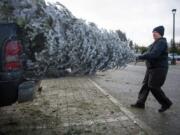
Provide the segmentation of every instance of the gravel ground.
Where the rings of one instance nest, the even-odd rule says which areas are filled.
[[[43,80],[41,84],[43,88],[42,91],[37,91],[35,100],[32,102],[21,104],[15,104],[11,106],[0,108],[0,135],[52,135],[117,135],[147,135],[146,131],[139,126],[134,120],[130,118],[122,111],[120,107],[112,102],[108,97],[109,96],[104,94],[86,77],[68,77],[64,78],[52,79]]]

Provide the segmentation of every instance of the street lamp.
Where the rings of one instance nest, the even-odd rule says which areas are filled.
[[[172,9],[173,17],[173,37],[172,46],[172,50],[173,58],[171,62],[172,65],[176,65],[176,61],[174,57],[175,45],[175,19],[176,9]]]

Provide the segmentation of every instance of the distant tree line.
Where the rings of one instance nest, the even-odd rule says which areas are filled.
[[[180,55],[180,42],[176,42],[175,45],[175,47],[172,47],[172,40],[171,40],[169,48],[169,53],[172,53],[173,52],[179,55]]]
[[[116,32],[121,40],[121,41],[128,42],[129,47],[134,50],[135,50],[136,53],[140,53],[141,54],[145,53],[148,49],[148,47],[137,45],[139,44],[133,43],[133,41],[127,38],[126,33],[125,33],[120,30],[116,30]],[[172,52],[179,54],[180,56],[180,42],[176,42],[175,45],[174,49],[172,46],[172,39],[169,44],[169,49],[168,47],[169,53],[173,53]]]
[[[125,41],[123,42],[127,41],[127,38],[125,33],[120,30],[116,30],[116,32],[121,40],[121,41]]]
[[[116,32],[121,40],[121,41],[128,42],[129,47],[132,49],[134,49],[134,46],[133,41],[127,38],[126,33],[125,33],[120,30],[116,30]]]
[[[170,41],[168,49],[169,53],[172,53],[173,52],[179,55],[180,55],[180,42],[175,43],[175,47],[173,49],[172,45],[172,41],[171,43]],[[137,43],[134,47],[136,53],[141,53],[142,54],[148,50],[148,47],[142,46],[138,46]]]

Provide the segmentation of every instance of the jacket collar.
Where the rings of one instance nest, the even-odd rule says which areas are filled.
[[[166,38],[162,37],[158,39],[153,42],[153,44],[154,44],[160,40],[165,40],[166,42]]]

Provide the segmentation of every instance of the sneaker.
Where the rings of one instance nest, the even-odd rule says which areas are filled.
[[[144,109],[145,107],[145,105],[144,104],[136,103],[134,104],[132,104],[131,107],[135,108]]]
[[[172,105],[172,103],[168,104],[170,105],[163,106],[158,110],[160,113],[164,112],[169,109]]]

